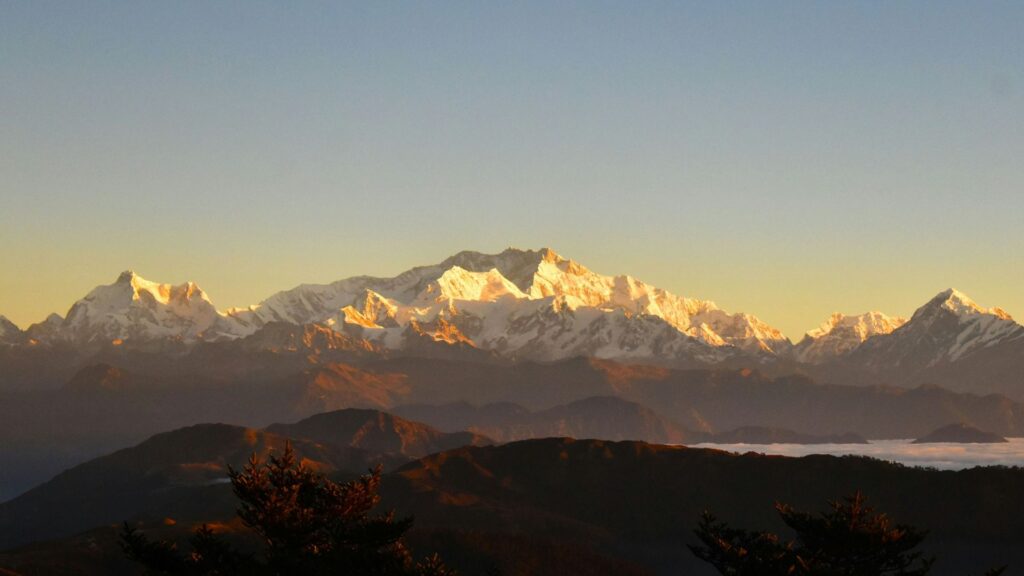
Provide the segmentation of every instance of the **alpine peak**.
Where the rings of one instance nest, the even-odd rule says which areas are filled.
[[[906,322],[904,317],[891,317],[877,311],[872,311],[858,315],[847,315],[837,312],[832,314],[828,320],[817,328],[806,333],[806,337],[813,338],[819,338],[843,329],[849,329],[861,341],[876,334],[891,332]]]
[[[889,334],[907,322],[904,317],[891,317],[879,312],[873,311],[858,315],[847,315],[840,313],[833,313],[828,320],[817,328],[807,332],[796,348],[796,356],[800,361],[810,363],[821,363],[846,354],[859,346],[869,338],[879,335]]]
[[[995,316],[1004,320],[1012,320],[1012,317],[1005,311],[998,307],[986,308],[980,306],[968,296],[962,292],[954,288],[949,288],[936,295],[923,309],[935,308],[939,308],[950,311],[959,316],[985,314]]]
[[[114,283],[97,287],[72,306],[63,320],[50,318],[45,325],[38,325],[34,333],[52,340],[61,340],[93,345],[130,340],[178,339],[187,340],[217,336],[239,336],[240,332],[225,324],[223,318],[203,291],[193,282],[174,285],[149,281],[129,269],[120,274]]]
[[[135,272],[131,269],[127,269],[120,274],[115,282],[117,284],[128,284],[133,283],[137,276]]]
[[[417,297],[417,301],[424,302],[440,302],[444,300],[467,300],[489,302],[505,296],[517,298],[527,298],[525,294],[514,284],[504,277],[496,267],[484,272],[472,272],[457,266],[453,266],[441,274],[438,279],[428,284],[424,291]]]
[[[539,251],[542,261],[552,263],[557,263],[566,260],[553,250],[549,248],[543,248]]]
[[[982,350],[1012,341],[1018,341],[1024,338],[1024,328],[1018,324],[1004,311],[998,308],[983,308],[959,290],[951,288],[941,292],[915,311],[911,319],[899,329],[889,334],[870,339],[855,353],[862,365],[882,368],[895,366],[904,369],[916,366],[930,367],[959,360]]]

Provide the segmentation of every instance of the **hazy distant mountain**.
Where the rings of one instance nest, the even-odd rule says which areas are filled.
[[[390,406],[410,392],[405,376],[399,373],[371,371],[343,363],[332,363],[312,368],[280,383],[278,387],[288,390],[287,396],[279,399],[288,402],[280,407],[295,417],[301,417],[346,408],[382,408]]]
[[[503,403],[476,406],[463,402],[439,406],[419,405],[397,406],[392,411],[448,430],[470,429],[500,441],[506,441],[559,436],[578,438],[597,438],[609,440],[639,440],[669,444],[699,442],[707,439],[708,435],[684,427],[635,402],[608,396],[594,396],[534,413],[517,404]]]
[[[315,415],[293,424],[273,424],[265,429],[269,432],[292,438],[298,438],[335,446],[347,446],[381,454],[399,454],[411,458],[417,458],[429,454],[467,445],[483,445],[493,443],[489,438],[468,432],[458,432],[444,433],[427,425],[375,410],[345,409]]]
[[[614,396],[645,406],[689,429],[722,433],[745,425],[787,429],[816,436],[856,433],[868,438],[914,438],[948,422],[960,420],[990,428],[1007,435],[1024,435],[1024,406],[1003,396],[955,393],[931,385],[909,389],[891,386],[852,386],[826,385],[799,374],[775,377],[753,370],[683,370],[578,358],[555,363],[520,363],[512,365],[461,364],[412,359],[376,364],[376,370],[390,369],[405,374],[409,392],[396,395],[395,404],[446,404],[459,401],[479,405],[503,402],[518,404],[534,412],[596,396]]]
[[[136,384],[131,374],[124,370],[106,363],[98,363],[81,369],[64,385],[64,390],[82,393],[105,392],[115,392],[127,390]]]
[[[569,437],[581,439],[632,440],[666,444],[731,443],[784,443],[807,444],[836,443],[866,443],[864,437],[853,433],[817,435],[802,433],[780,427],[746,426],[715,433],[710,431],[711,423],[702,419],[694,412],[679,415],[686,422],[684,426],[638,403],[611,396],[595,396],[533,413],[520,405],[505,402],[478,406],[463,402],[437,406],[418,404],[393,407],[391,411],[445,430],[473,430],[502,442],[550,437]]]
[[[975,427],[960,423],[941,427],[913,441],[914,444],[932,443],[1006,443],[1007,439],[997,434],[987,432]]]

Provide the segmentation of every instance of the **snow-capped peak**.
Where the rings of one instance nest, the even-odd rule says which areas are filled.
[[[858,315],[846,315],[836,312],[824,323],[817,328],[807,332],[805,337],[816,339],[840,332],[848,333],[861,342],[877,334],[888,334],[906,322],[906,318],[900,317],[891,317],[876,311],[873,311]]]
[[[129,270],[120,274],[114,283],[97,287],[71,307],[66,317],[56,329],[51,328],[57,338],[81,343],[118,342],[127,339],[156,339],[173,338],[186,340],[204,336],[206,332],[220,323],[222,316],[202,290],[193,281],[177,285],[152,282]]]
[[[496,254],[462,251],[436,265],[415,267],[392,278],[353,277],[325,285],[304,285],[272,296],[257,306],[227,313],[241,325],[253,330],[270,321],[298,323],[318,322],[357,325],[374,331],[374,337],[384,338],[376,313],[368,317],[364,295],[368,289],[389,303],[387,317],[403,326],[411,321],[432,322],[442,313],[450,317],[461,315],[460,324],[474,318],[476,328],[464,326],[466,335],[487,333],[487,340],[509,349],[512,341],[499,336],[510,327],[497,325],[507,321],[523,327],[534,312],[555,307],[562,310],[592,309],[595,314],[620,313],[654,317],[681,335],[714,347],[735,347],[758,353],[787,351],[792,345],[780,332],[750,315],[725,313],[711,302],[681,297],[628,276],[604,276],[548,248],[533,250],[508,249]],[[559,313],[548,319],[553,322],[569,322]],[[548,302],[540,310],[524,302]],[[390,342],[400,345],[401,339],[393,338]]]
[[[879,312],[873,311],[858,315],[846,315],[836,312],[825,322],[817,328],[807,332],[796,348],[796,358],[802,362],[819,363],[841,356],[853,350],[869,338],[882,334],[889,334],[907,322],[904,317],[891,317]]]
[[[189,281],[177,286],[169,284],[154,282],[145,279],[130,269],[121,273],[113,285],[95,289],[92,294],[96,294],[100,298],[115,298],[129,294],[133,300],[149,298],[164,305],[181,304],[198,301],[211,303],[204,291],[193,282]],[[98,291],[105,293],[99,296]]]
[[[471,272],[456,265],[443,272],[435,281],[428,284],[416,298],[415,302],[421,304],[429,304],[451,300],[461,300],[487,302],[491,302],[503,297],[524,298],[528,297],[517,286],[503,276],[495,267],[485,272]]]
[[[271,323],[319,324],[384,349],[403,349],[414,333],[462,343],[512,358],[554,359],[582,355],[643,361],[718,362],[746,353],[790,356],[815,363],[842,356],[866,366],[932,365],[943,360],[953,361],[978,349],[1020,338],[1024,342],[1024,329],[1000,308],[984,308],[956,289],[945,290],[919,309],[910,320],[874,312],[851,316],[836,313],[794,347],[782,333],[750,314],[724,312],[711,301],[679,296],[628,275],[604,276],[548,248],[533,251],[510,248],[496,254],[462,251],[437,264],[416,267],[390,278],[356,276],[323,285],[303,285],[276,294],[252,307],[218,312],[204,292],[192,282],[175,285],[149,281],[128,269],[111,284],[98,287],[72,306],[65,319],[55,315],[23,332],[0,317],[0,338],[7,333],[21,333],[26,341],[64,341],[81,344],[171,340],[185,342],[246,336]]]
[[[367,288],[363,294],[355,299],[352,304],[341,308],[340,313],[340,320],[345,323],[352,324],[368,328],[395,327],[399,325],[395,319],[398,307],[394,302]],[[330,318],[326,320],[328,325],[333,325],[338,322],[339,318]]]
[[[488,254],[472,251],[462,251],[441,262],[437,267],[442,270],[447,270],[456,266],[472,272],[484,272],[494,269],[524,292],[528,292],[540,265],[546,263],[556,264],[567,260],[549,248],[543,248],[539,250],[524,250],[510,247],[498,254]]]
[[[681,297],[626,275],[604,276],[548,248],[533,251],[509,248],[497,254],[462,251],[438,264],[416,267],[391,278],[357,276],[324,285],[303,285],[274,295],[255,306],[219,313],[199,287],[190,282],[179,285],[152,282],[129,270],[122,273],[113,284],[97,287],[75,305],[58,325],[36,329],[59,339],[81,343],[171,339],[185,341],[249,335],[271,322],[298,324],[318,323],[367,338],[386,348],[403,347],[405,329],[414,323],[423,330],[448,321],[476,345],[516,357],[556,357],[592,351],[603,356],[655,357],[669,350],[675,355],[698,354],[704,359],[735,354],[740,350],[757,353],[780,353],[793,346],[780,332],[748,314],[729,314],[708,301]]]
[[[919,310],[919,312],[937,308],[949,311],[959,316],[968,316],[985,314],[995,316],[1003,320],[1012,320],[1011,316],[999,307],[985,308],[980,306],[964,293],[954,288],[949,288],[936,295],[932,300]]]
[[[890,334],[868,340],[856,353],[861,364],[880,367],[907,366],[927,367],[946,362],[954,362],[979,350],[1010,341],[1024,339],[1024,327],[1018,324],[1004,310],[997,308],[984,308],[962,293],[952,288],[941,292],[915,311],[910,320]]]

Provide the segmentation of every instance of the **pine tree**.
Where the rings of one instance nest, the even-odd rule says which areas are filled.
[[[266,463],[253,455],[241,471],[228,469],[233,489],[240,502],[238,514],[243,523],[261,538],[263,546],[260,558],[240,554],[205,526],[197,531],[191,540],[192,554],[183,556],[174,544],[161,541],[153,542],[126,524],[120,540],[129,557],[141,563],[153,574],[212,575],[248,574],[356,574],[370,576],[451,576],[455,574],[435,555],[416,565],[401,539],[412,524],[412,519],[396,519],[392,513],[375,515],[370,512],[379,502],[380,467],[349,483],[336,483],[308,468],[299,461],[288,443],[280,457],[271,455]]]
[[[866,503],[866,499],[859,492],[842,500],[830,502],[829,510],[816,515],[798,511],[785,504],[776,504],[776,509],[784,523],[796,533],[796,540],[784,542],[773,533],[730,528],[706,511],[694,532],[701,544],[690,546],[691,551],[699,558],[711,564],[724,576],[920,576],[928,574],[934,559],[925,557],[917,550],[927,533],[909,525],[896,523],[884,513],[878,513]],[[986,576],[998,576],[1005,568],[986,571]]]

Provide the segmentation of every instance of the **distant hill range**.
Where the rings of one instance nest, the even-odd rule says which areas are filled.
[[[917,444],[936,443],[1005,443],[1009,441],[1000,435],[984,431],[972,426],[961,423],[941,427],[913,441]]]
[[[747,441],[760,440],[787,441],[770,430],[787,431],[794,442],[817,442],[851,433],[864,438],[917,438],[950,422],[963,422],[1005,436],[1024,436],[1024,405],[1000,395],[960,393],[933,386],[912,387],[824,385],[805,375],[776,375],[753,369],[681,369],[580,358],[547,363],[523,362],[516,363],[415,357],[352,358],[353,351],[324,348],[318,354],[302,348],[220,354],[203,346],[175,359],[133,351],[109,355],[69,376],[61,388],[0,393],[0,435],[7,449],[0,451],[0,498],[8,498],[73,464],[140,441],[155,433],[204,422],[238,422],[255,429],[348,407],[400,412],[452,432],[470,427],[480,433],[507,440],[556,435],[692,444],[726,433],[746,434]],[[301,331],[302,338],[335,342],[331,332]],[[462,425],[445,419],[463,406]],[[418,412],[403,412],[411,405],[441,406]]]
[[[462,402],[436,406],[419,404],[393,407],[392,412],[429,423],[443,430],[473,430],[500,441],[510,441],[550,437],[594,438],[609,440],[642,440],[647,442],[667,444],[730,443],[766,444],[779,443],[813,444],[830,443],[867,443],[866,439],[855,433],[824,435],[805,434],[779,427],[747,426],[716,433],[710,430],[709,422],[692,413],[685,427],[637,403],[610,396],[596,396],[532,413],[522,406],[506,402],[477,406]]]

